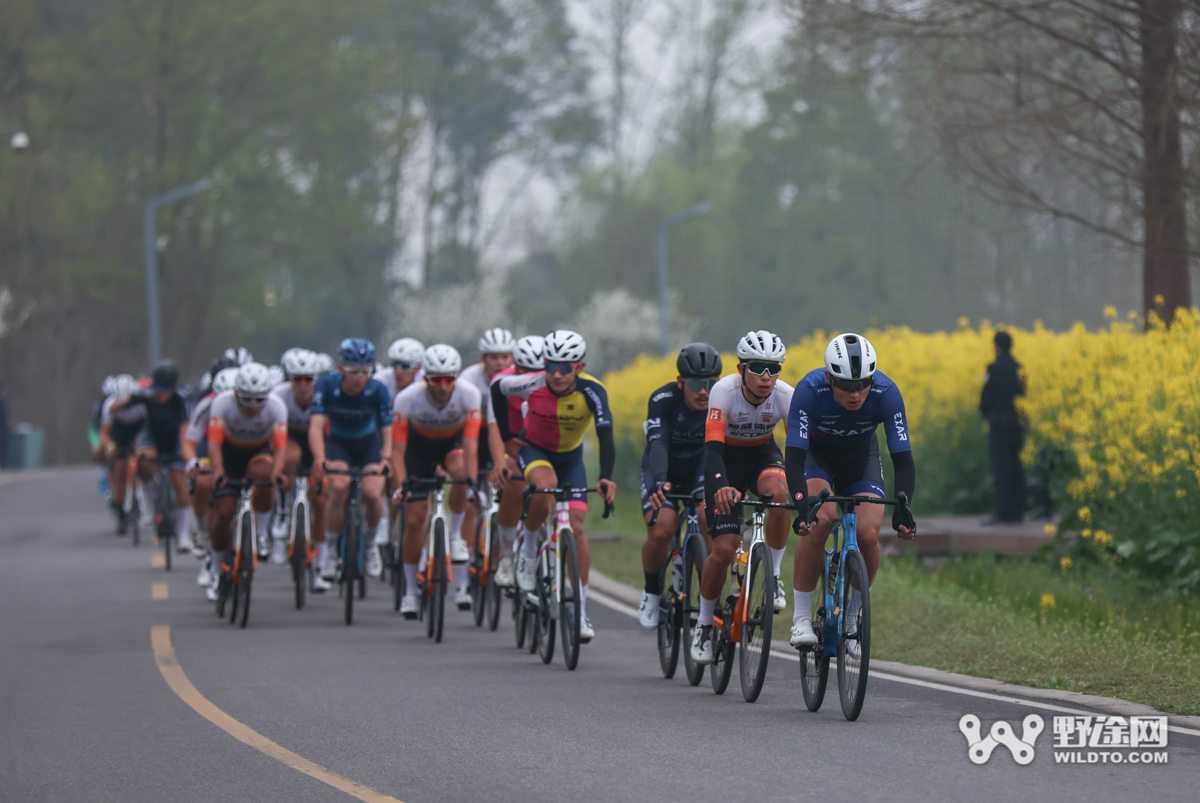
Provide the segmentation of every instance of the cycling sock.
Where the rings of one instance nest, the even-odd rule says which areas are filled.
[[[779,577],[782,559],[786,550],[786,547],[779,549],[769,548],[773,559],[773,572],[775,577]]]
[[[388,519],[386,517],[382,517],[375,529],[374,536],[374,543],[377,545],[384,545],[388,543]]]
[[[516,526],[509,527],[499,526],[498,531],[504,553],[508,554],[512,552],[513,545],[515,541],[517,528]]]
[[[336,558],[337,553],[337,545],[339,537],[339,533],[330,532],[326,531],[326,543],[329,549]]]
[[[714,615],[717,599],[709,600],[700,595],[699,611],[697,621],[698,626],[703,625],[712,625],[714,621]]]
[[[191,512],[190,506],[181,507],[176,509],[176,516],[175,529],[177,538],[182,538],[188,533],[188,517]]]
[[[257,536],[260,541],[269,534],[269,528],[270,511],[266,512],[262,512],[254,511],[254,519]]]
[[[588,587],[587,583],[580,586],[580,611],[581,617],[586,617],[586,604]]]
[[[645,583],[645,592],[653,596],[659,596],[662,592],[661,574],[658,572],[648,572],[644,571]]]
[[[411,564],[405,563],[403,568],[406,582],[406,595],[416,596],[418,591],[417,580],[418,564]]]
[[[222,564],[223,557],[215,550],[210,550],[211,562],[211,566],[210,571],[216,574],[218,574],[223,571]]]
[[[811,602],[814,591],[804,592],[793,589],[794,597],[794,604],[793,625],[797,624],[801,618],[811,618]]]
[[[462,528],[466,514],[465,508],[464,511],[456,513],[452,511],[449,517],[449,535],[451,540],[463,538]]]
[[[538,536],[537,531],[533,531],[525,529],[522,542],[521,553],[527,558],[532,558],[537,556],[537,544]]]
[[[319,571],[323,565],[326,556],[328,552],[328,545],[325,541],[315,545],[316,549],[316,561],[315,565],[317,570]]]
[[[453,565],[455,581],[456,585],[460,588],[464,588],[469,586],[468,563],[459,563]]]

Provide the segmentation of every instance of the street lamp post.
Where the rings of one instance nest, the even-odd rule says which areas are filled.
[[[671,328],[669,290],[669,230],[676,225],[696,217],[704,215],[711,211],[711,203],[704,201],[668,217],[658,224],[656,231],[656,248],[661,335],[661,348],[664,355],[668,355],[671,349],[670,336]]]
[[[150,359],[152,368],[161,358],[161,344],[158,285],[156,215],[157,209],[204,191],[211,187],[211,179],[202,179],[191,184],[176,188],[155,198],[146,205],[144,212],[144,240]]]

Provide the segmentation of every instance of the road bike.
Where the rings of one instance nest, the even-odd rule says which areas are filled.
[[[218,596],[216,607],[218,617],[223,617],[228,601],[230,609],[229,623],[239,623],[243,629],[247,626],[252,584],[258,561],[255,517],[251,502],[252,492],[255,487],[272,487],[270,482],[246,478],[239,480],[226,479],[218,488],[239,491],[239,500],[236,512],[231,523],[231,543],[220,566],[213,567],[220,572],[218,583]],[[215,493],[209,505],[214,505],[219,496]],[[224,572],[228,560],[229,572]]]
[[[765,540],[764,521],[768,508],[794,509],[791,505],[772,502],[772,494],[762,494],[755,500],[743,499],[733,504],[736,509],[752,508],[748,548],[743,548],[744,537],[740,542],[714,613],[713,658],[710,675],[714,692],[723,695],[730,679],[735,648],[739,646],[739,672],[742,692],[746,702],[754,702],[761,692],[766,674],[771,644],[776,584],[772,557]]]
[[[405,503],[397,505],[397,513],[389,522],[392,532],[391,538],[388,549],[383,550],[383,560],[384,568],[389,576],[389,583],[393,591],[393,607],[396,612],[400,610],[403,597],[406,592],[402,547],[407,518]]]
[[[870,652],[870,596],[866,563],[858,547],[856,505],[877,504],[908,509],[908,498],[901,492],[895,501],[867,496],[835,496],[825,489],[817,497],[820,503],[809,511],[807,523],[811,526],[816,519],[821,505],[827,502],[839,504],[842,511],[831,532],[832,548],[826,549],[823,568],[813,595],[812,624],[818,640],[815,646],[801,648],[800,674],[804,700],[809,710],[815,712],[821,707],[826,689],[830,657],[836,657],[839,695],[843,713],[847,720],[854,721],[860,714],[867,686]]]
[[[533,496],[538,493],[554,495],[555,501],[555,526],[539,547],[534,591],[525,594],[526,628],[532,624],[532,632],[527,634],[530,652],[537,651],[543,663],[549,664],[554,657],[556,622],[561,630],[563,659],[568,670],[575,670],[578,660],[582,614],[581,591],[577,545],[570,523],[570,503],[572,495],[579,493],[599,493],[596,489],[573,489],[569,486],[542,490],[530,482],[525,491],[521,521],[526,520]],[[613,511],[613,505],[606,501],[603,516],[606,520]]]
[[[311,507],[308,494],[308,480],[310,470],[297,466],[289,505],[283,493],[279,493],[279,505],[276,516],[286,516],[288,544],[288,557],[294,585],[296,610],[304,608],[306,592],[311,591],[313,570],[312,563],[315,556],[315,548],[312,537]]]
[[[420,618],[426,622],[426,635],[437,643],[442,641],[444,625],[445,599],[451,573],[451,561],[449,555],[449,539],[447,531],[447,519],[444,507],[444,486],[448,484],[471,484],[469,479],[455,480],[442,473],[432,478],[407,478],[405,486],[406,492],[419,488],[429,488],[428,503],[429,515],[426,540],[421,561],[422,567],[418,572],[418,583],[421,603]]]
[[[665,499],[683,504],[684,515],[677,520],[677,529],[670,542],[670,556],[660,573],[659,617],[657,631],[657,643],[661,668],[665,678],[671,679],[676,671],[681,645],[683,645],[685,673],[691,686],[698,685],[703,677],[704,666],[693,661],[687,647],[691,642],[699,611],[699,593],[704,564],[707,558],[706,543],[699,529],[699,510],[703,503],[703,490],[693,495],[666,494]],[[648,526],[653,527],[658,520],[659,507],[652,515]],[[672,574],[669,583],[667,577],[668,571]],[[686,530],[681,537],[681,528]]]
[[[344,619],[347,626],[352,624],[355,592],[360,600],[366,597],[365,552],[369,545],[364,545],[365,511],[361,483],[363,477],[381,475],[381,470],[364,471],[361,467],[352,467],[345,469],[325,468],[325,474],[349,476],[350,482],[343,527],[338,546],[339,564],[337,579],[340,594],[344,602]]]
[[[155,470],[156,478],[152,480],[154,505],[154,520],[156,534],[164,550],[165,570],[169,572],[172,568],[172,544],[175,539],[176,510],[174,488],[170,480],[170,469],[154,461],[150,461]]]
[[[469,570],[470,591],[472,600],[472,610],[476,626],[480,628],[486,620],[489,630],[494,632],[498,627],[502,602],[501,588],[495,581],[495,574],[503,552],[500,542],[498,518],[500,493],[487,482],[485,473],[481,471],[478,496],[480,512],[476,524],[475,546]]]

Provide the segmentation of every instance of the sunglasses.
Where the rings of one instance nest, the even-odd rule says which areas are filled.
[[[746,370],[753,374],[760,376],[766,374],[772,376],[777,376],[781,373],[782,367],[781,363],[771,362],[760,362],[757,361],[744,363]]]
[[[345,375],[357,377],[362,376],[368,376],[374,373],[374,368],[358,368],[354,369],[350,368],[344,368]]]
[[[429,383],[442,387],[449,387],[455,383],[456,377],[452,375],[440,375],[438,376],[427,376],[426,378]]]
[[[393,362],[392,368],[404,372],[412,371],[419,367],[419,364],[412,364],[400,361]]]
[[[291,381],[295,383],[308,384],[315,382],[315,376],[299,375],[295,376],[291,377]]]
[[[685,379],[684,382],[686,387],[690,390],[695,392],[706,391],[710,391],[718,380],[713,377],[708,379]]]
[[[831,385],[840,390],[851,393],[860,391],[871,387],[874,379],[870,378],[855,380],[845,380],[830,376],[829,379]]]
[[[570,362],[550,361],[545,361],[545,373],[563,376],[571,374],[575,369],[578,364]]]
[[[263,407],[267,402],[268,398],[266,395],[256,396],[249,396],[241,393],[237,393],[236,396],[237,401],[241,404],[252,407]]]

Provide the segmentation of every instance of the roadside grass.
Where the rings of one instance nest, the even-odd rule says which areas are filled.
[[[1178,714],[1200,714],[1200,606],[1161,602],[1112,568],[1097,567],[1060,570],[1034,558],[999,558],[985,554],[919,564],[911,558],[885,558],[872,589],[872,657],[1042,688],[1053,688],[1121,698]],[[645,531],[636,515],[635,498],[617,503],[622,515],[616,522],[587,522],[592,531],[618,531],[620,541],[592,544],[592,564],[607,575],[640,589],[644,583],[640,556]],[[775,618],[774,639],[786,641],[791,626],[791,607]],[[789,549],[781,571],[786,586],[791,589],[792,553]]]

